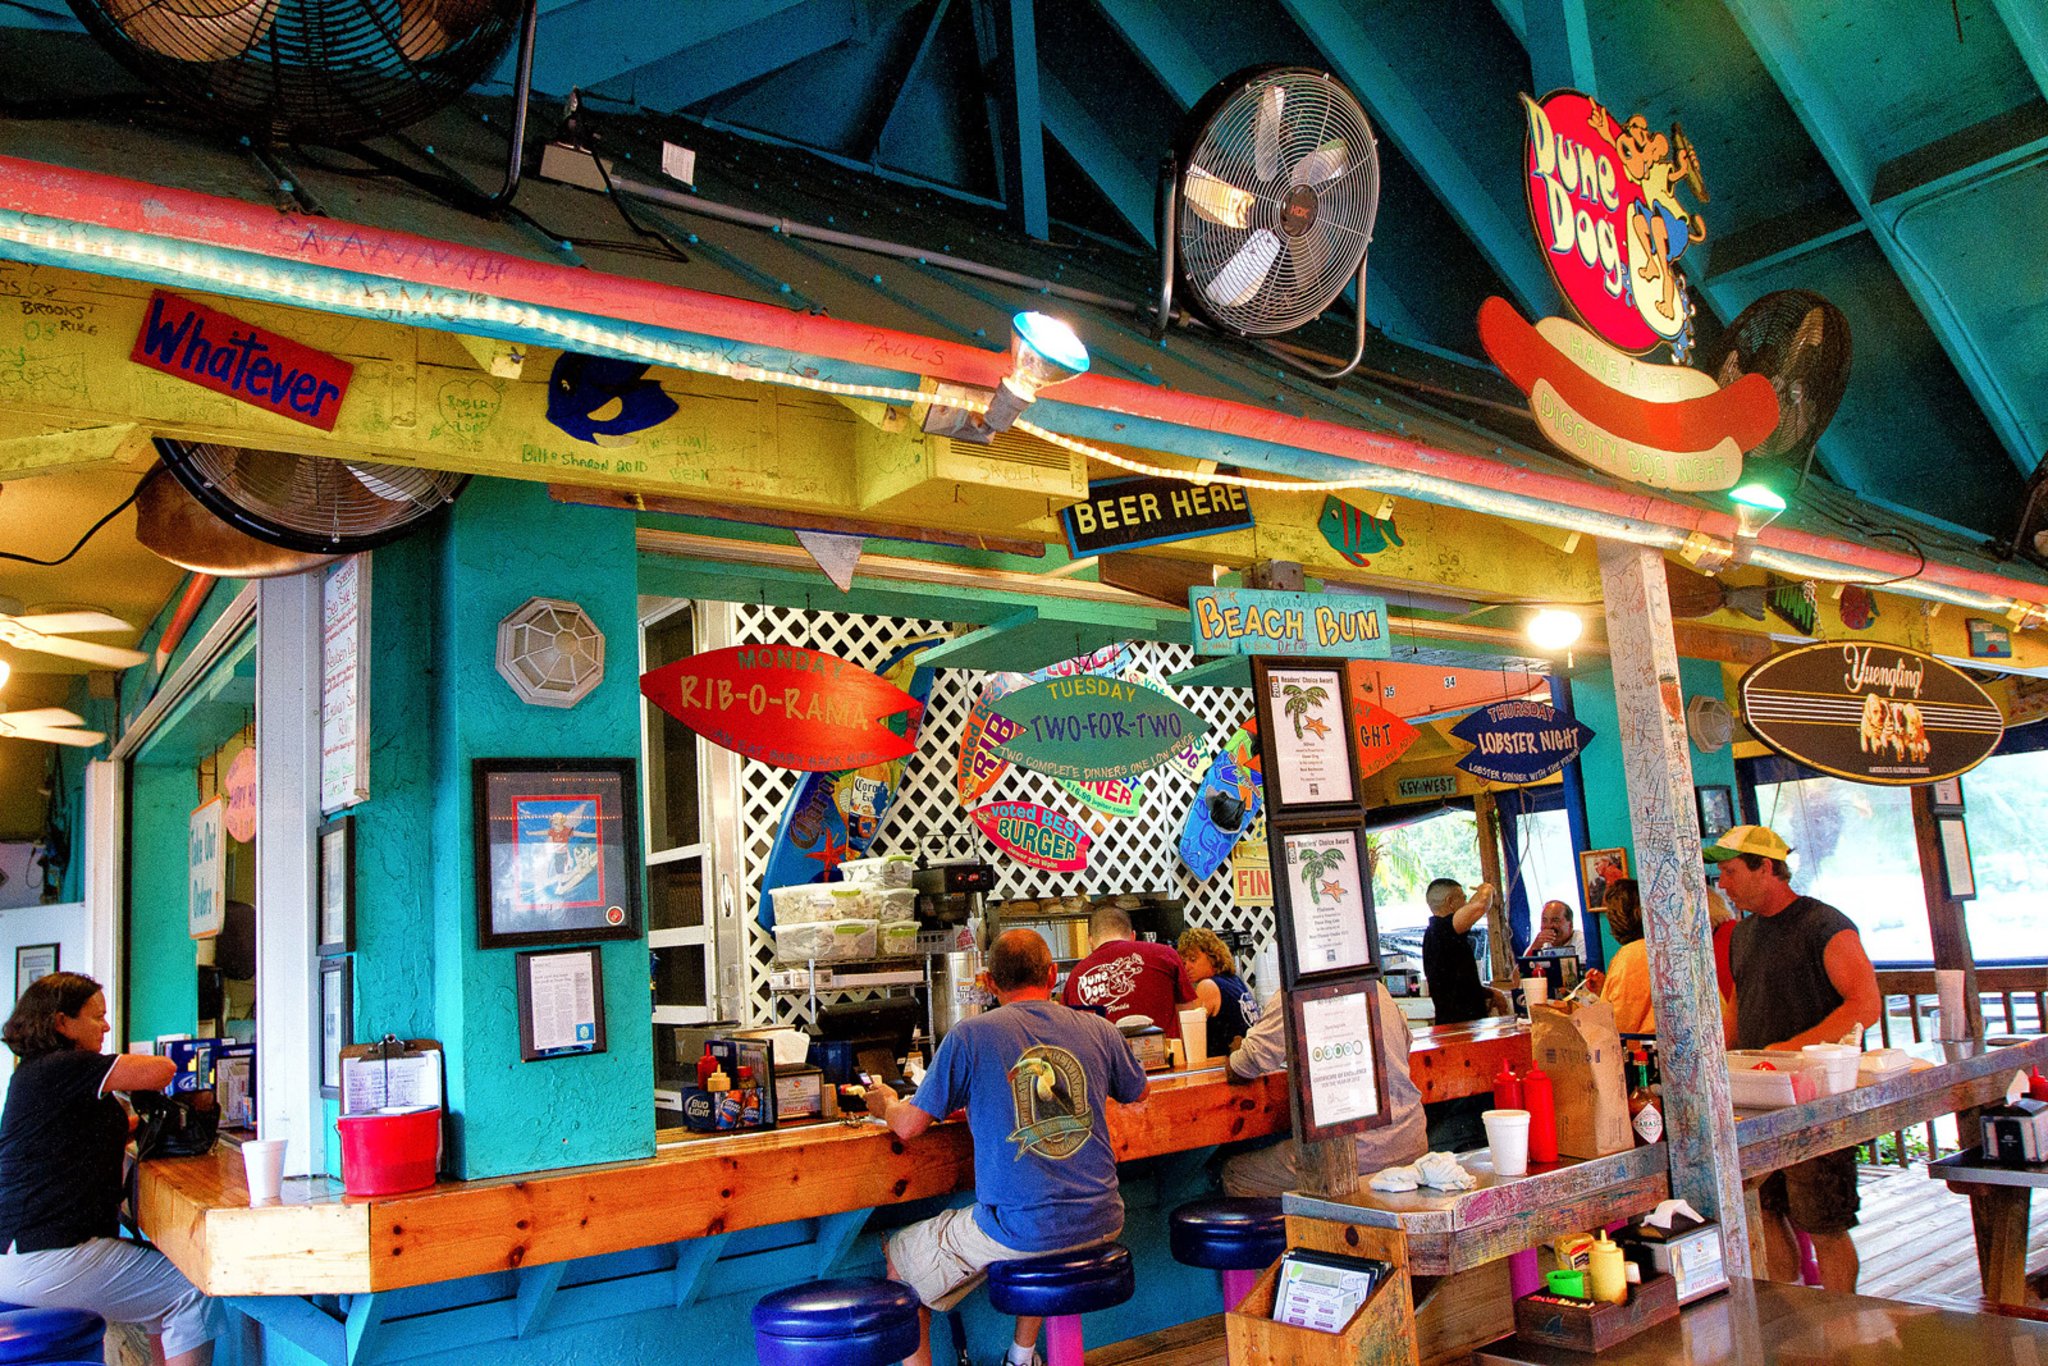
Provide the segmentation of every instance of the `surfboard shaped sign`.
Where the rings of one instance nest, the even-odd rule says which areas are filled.
[[[1027,770],[1082,783],[1142,773],[1160,764],[1206,733],[1207,721],[1166,694],[1131,680],[1097,675],[1049,679],[996,700],[991,713],[1017,729],[993,748],[996,755]]]
[[[1120,642],[1025,674],[1003,672],[990,676],[970,710],[960,743],[957,789],[960,806],[971,809],[1006,771],[1009,762],[995,754],[994,747],[1014,734],[1015,727],[992,716],[994,702],[1011,692],[1048,678],[1124,672],[1132,651],[1128,642]]]
[[[1115,818],[1126,818],[1136,815],[1141,808],[1144,791],[1143,784],[1115,777],[1083,783],[1059,778],[1060,786],[1095,811]]]
[[[972,810],[969,817],[1001,851],[1029,867],[1056,872],[1076,872],[1085,868],[1092,837],[1076,819],[1033,802],[997,801]]]
[[[781,645],[743,645],[698,654],[641,675],[641,692],[655,705],[710,742],[774,766],[809,772],[855,769],[908,756],[914,747],[913,723],[922,705],[900,688],[844,659],[817,650]]]
[[[1476,711],[1452,727],[1451,734],[1475,748],[1456,761],[1457,766],[1487,781],[1514,784],[1530,783],[1546,778],[1575,758],[1594,737],[1592,730],[1573,718],[1559,714],[1547,703],[1528,701],[1504,701]]]
[[[1959,775],[1986,759],[2004,735],[2005,721],[1994,700],[1967,675],[1939,659],[1906,648],[1857,642],[1825,642],[1779,654],[1747,671],[1739,685],[1744,723],[1767,746],[1814,769],[1853,781],[1879,785],[1918,785]]]
[[[1417,740],[1420,732],[1406,721],[1354,691],[1353,711],[1357,741],[1356,748],[1359,776],[1364,777],[1381,771],[1401,757]]]

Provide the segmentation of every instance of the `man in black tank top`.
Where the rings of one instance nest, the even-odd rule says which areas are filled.
[[[1719,865],[1720,891],[1748,916],[1734,928],[1730,953],[1736,1003],[1727,1043],[1740,1049],[1790,1049],[1857,1038],[1882,1014],[1882,996],[1856,927],[1840,910],[1789,888],[1788,845],[1767,826],[1738,825],[1703,850],[1708,861]],[[1809,1234],[1826,1288],[1846,1293],[1854,1291],[1859,1261],[1848,1231],[1856,1224],[1859,1204],[1853,1150],[1848,1148],[1770,1175],[1760,1190],[1769,1277],[1796,1282],[1801,1277],[1794,1227]]]
[[[1487,914],[1496,894],[1491,886],[1482,882],[1469,899],[1460,885],[1453,879],[1437,879],[1428,885],[1426,899],[1432,914],[1422,944],[1424,971],[1436,1024],[1460,1023],[1482,1018],[1491,1012],[1491,995],[1481,983],[1469,931]]]

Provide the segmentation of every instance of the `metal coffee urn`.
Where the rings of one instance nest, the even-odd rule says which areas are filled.
[[[991,927],[987,924],[986,895],[994,886],[994,867],[977,861],[943,863],[916,871],[914,883],[920,894],[919,916],[924,925],[937,925],[947,934],[948,949],[929,957],[931,1036],[937,1042],[960,1020],[983,1012],[995,1003],[980,983]]]

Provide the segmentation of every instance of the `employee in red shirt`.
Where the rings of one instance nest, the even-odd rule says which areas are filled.
[[[1178,952],[1170,945],[1136,940],[1128,914],[1112,905],[1095,909],[1088,924],[1094,951],[1070,972],[1060,999],[1068,1006],[1101,1009],[1112,1023],[1132,1015],[1144,1015],[1171,1033],[1177,1032],[1177,1007],[1196,1001],[1195,987]]]

